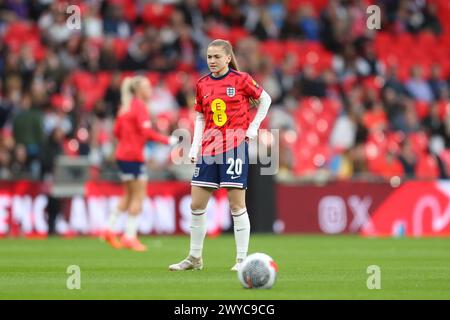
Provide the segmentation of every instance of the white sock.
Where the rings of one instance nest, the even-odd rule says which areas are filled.
[[[108,221],[107,227],[109,231],[114,231],[114,228],[117,220],[120,215],[124,213],[125,212],[121,212],[118,207],[115,207],[112,211],[109,216]]]
[[[199,259],[202,255],[203,244],[206,233],[206,218],[205,209],[201,210],[193,210],[191,213],[191,221],[190,244],[190,250],[189,255]]]
[[[244,259],[247,255],[249,243],[250,233],[250,222],[246,207],[240,210],[232,213],[234,224],[234,231],[236,246],[236,253],[237,251],[236,259]]]
[[[138,220],[138,216],[136,216],[128,215],[127,223],[126,225],[125,232],[125,236],[128,238],[135,238],[137,235]]]

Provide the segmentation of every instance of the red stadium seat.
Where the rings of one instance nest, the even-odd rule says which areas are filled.
[[[226,26],[219,24],[214,24],[208,31],[208,36],[212,39],[228,39],[229,37],[229,30]]]
[[[181,72],[170,72],[165,78],[165,84],[168,90],[171,91],[172,94],[176,94],[182,85]]]
[[[429,106],[427,102],[425,101],[416,101],[415,104],[415,108],[417,116],[421,119],[424,119],[429,113]]]
[[[426,151],[428,147],[429,140],[427,136],[424,132],[415,132],[417,133],[412,133],[408,135],[410,141],[413,149],[416,154],[421,155],[425,154]]]
[[[119,60],[123,59],[126,55],[127,53],[130,40],[129,39],[115,38],[114,41],[114,48],[116,56]]]
[[[244,28],[238,27],[233,27],[229,32],[229,33],[228,37],[230,42],[234,45],[237,45],[239,41],[243,39],[248,37],[249,35],[248,31]]]
[[[285,54],[284,47],[281,42],[272,40],[271,40],[260,43],[260,52],[264,54],[265,55],[269,55],[272,60],[273,64],[281,64],[284,58]]]
[[[415,174],[417,178],[422,179],[435,179],[439,178],[439,170],[438,165],[436,159],[432,156],[428,154],[420,157],[418,163],[416,167]]]
[[[72,74],[72,81],[77,89],[84,99],[84,109],[90,111],[97,102],[102,99],[109,83],[111,78],[110,74],[105,72],[101,72],[97,74],[93,74],[85,71],[77,71]]]
[[[146,76],[150,82],[152,86],[154,86],[159,82],[161,78],[161,74],[157,72],[148,72],[147,71]]]
[[[152,25],[158,28],[160,28],[164,26],[168,23],[172,13],[174,9],[172,5],[161,4],[156,2],[157,3],[148,3],[144,5],[142,16],[143,21],[147,24]]]
[[[137,8],[135,0],[124,0],[123,8],[124,14],[126,19],[131,22],[134,21],[137,17]]]
[[[441,120],[445,120],[443,119],[449,114],[450,110],[450,102],[445,100],[442,100],[438,102],[438,104],[439,116]]]

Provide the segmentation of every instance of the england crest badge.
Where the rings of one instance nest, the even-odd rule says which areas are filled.
[[[235,88],[233,87],[227,87],[226,90],[227,95],[230,97],[234,97],[235,95]]]
[[[199,175],[200,168],[198,167],[196,167],[194,173],[194,177],[198,177]]]

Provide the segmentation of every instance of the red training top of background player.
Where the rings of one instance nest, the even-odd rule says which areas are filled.
[[[215,78],[210,74],[199,79],[196,88],[196,97],[195,110],[204,114],[205,120],[205,129],[202,144],[202,155],[213,155],[225,152],[237,146],[245,140],[245,133],[248,128],[250,121],[249,113],[250,105],[249,98],[259,99],[263,89],[254,81],[250,75],[244,72],[239,72],[230,68],[226,74],[220,77]]]
[[[123,161],[134,161],[143,162],[144,160],[143,149],[146,141],[151,140],[162,143],[168,144],[168,137],[160,134],[152,129],[148,110],[145,104],[141,100],[134,98],[130,103],[130,107],[127,112],[121,113],[117,116],[114,127],[114,135],[118,140],[118,144],[116,150],[116,159]]]

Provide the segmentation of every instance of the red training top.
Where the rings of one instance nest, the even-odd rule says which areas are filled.
[[[204,114],[205,120],[205,130],[203,135],[202,148],[202,155],[213,155],[222,153],[235,147],[244,141],[246,131],[248,128],[250,121],[249,111],[250,107],[249,98],[259,99],[263,89],[254,81],[250,75],[244,72],[239,72],[230,68],[226,74],[220,77],[215,78],[210,74],[199,79],[196,88],[196,100],[194,108],[195,110]]]
[[[143,162],[144,160],[143,149],[147,139],[166,144],[170,143],[168,137],[157,132],[151,128],[151,123],[148,110],[144,102],[136,98],[134,98],[130,103],[130,107],[128,111],[118,114],[114,127],[114,134],[118,141],[116,152],[116,159],[123,161],[134,161]]]

